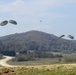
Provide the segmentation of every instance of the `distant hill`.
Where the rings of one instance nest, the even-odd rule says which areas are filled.
[[[76,43],[75,42],[71,40],[72,41],[64,39],[60,39],[56,36],[52,34],[49,34],[44,32],[33,30],[31,31],[30,31],[23,33],[18,33],[5,36],[1,37],[0,38],[0,50],[16,51],[20,51],[31,50],[46,51],[61,52],[67,52],[65,51],[70,52],[75,52],[76,50]]]
[[[76,43],[76,40],[69,40],[72,42]]]

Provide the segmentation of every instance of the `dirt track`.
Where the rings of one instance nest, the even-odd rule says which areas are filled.
[[[6,67],[16,67],[14,65],[10,65],[6,63],[7,61],[13,58],[14,57],[8,56],[2,56],[5,58],[0,60],[0,65]]]

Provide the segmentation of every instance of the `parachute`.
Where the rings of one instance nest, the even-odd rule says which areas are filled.
[[[74,38],[72,35],[68,35],[68,36],[70,39],[74,39]]]
[[[61,35],[59,38],[59,39],[65,36],[66,35]]]
[[[16,25],[17,25],[17,22],[14,20],[10,20],[9,23]]]
[[[6,19],[4,22],[3,20],[0,24],[2,26],[4,26],[8,24],[8,21]]]

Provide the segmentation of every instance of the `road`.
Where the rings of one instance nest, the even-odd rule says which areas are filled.
[[[15,67],[17,66],[7,64],[6,62],[12,59],[13,58],[15,57],[8,56],[4,56],[3,55],[4,59],[0,59],[0,65],[6,67]]]

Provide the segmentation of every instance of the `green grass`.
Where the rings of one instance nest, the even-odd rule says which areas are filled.
[[[25,66],[32,65],[44,65],[57,64],[68,63],[65,61],[65,57],[66,58],[70,59],[68,58],[73,59],[75,59],[76,57],[76,53],[71,53],[73,54],[62,54],[63,55],[63,59],[62,57],[61,62],[59,62],[58,58],[38,58],[34,60],[30,61],[16,62],[18,61],[11,62],[13,61],[9,61],[6,63],[13,65],[27,65]],[[61,53],[57,52],[52,52],[55,54],[59,54],[57,53],[61,54]],[[70,63],[76,63],[74,62],[67,62]]]
[[[13,61],[15,62],[10,61],[6,62],[9,64],[16,65],[46,65],[59,63],[58,58],[37,58],[36,60],[30,61],[19,62]]]
[[[65,57],[75,58],[76,57],[76,53],[71,53],[73,54],[61,54]]]
[[[0,69],[0,74],[3,75],[76,75],[76,67],[68,68],[63,66],[60,66],[56,67],[52,68],[54,69],[42,68],[43,69],[33,68],[34,67],[30,68],[23,67],[13,68],[4,68]]]
[[[40,59],[36,59],[35,61],[31,61],[19,62],[15,62],[9,61],[8,63],[16,65],[26,65],[25,67],[21,67],[9,68],[0,68],[0,75],[76,75],[76,67],[73,66],[76,66],[76,65],[70,65],[66,64],[65,66],[61,64],[56,64],[59,63],[58,58],[47,58],[41,59],[43,58]],[[76,57],[76,53],[71,53],[73,54],[63,54],[64,57],[73,58],[75,58]],[[39,64],[39,66],[43,68],[38,68],[33,66],[33,65],[37,66],[36,65],[38,66]],[[27,68],[26,66],[30,66],[30,65],[34,67],[28,68],[30,67]],[[45,66],[40,66],[41,65],[45,65],[49,66],[49,68]],[[55,65],[53,66],[49,64],[51,64]],[[63,60],[62,63],[65,63]]]

